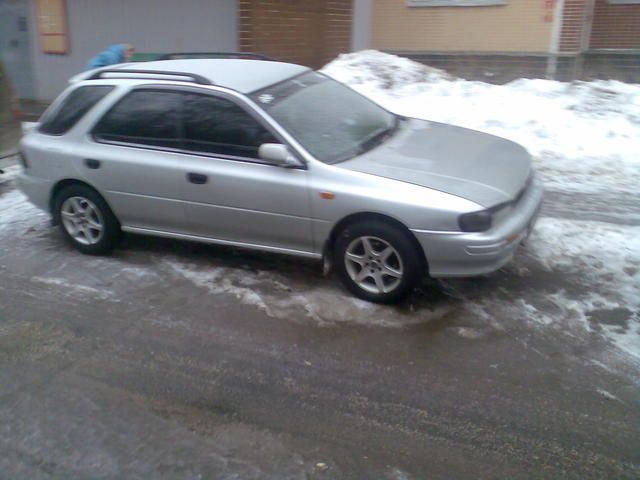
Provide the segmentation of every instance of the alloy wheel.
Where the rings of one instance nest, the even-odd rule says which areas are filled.
[[[372,236],[361,236],[351,241],[346,249],[344,258],[346,270],[352,281],[365,291],[376,294],[389,293],[396,289],[402,280],[404,270],[402,260],[397,250],[385,240]]]
[[[61,220],[66,231],[72,239],[83,245],[93,245],[98,243],[102,238],[104,231],[104,221],[101,213],[94,203],[84,197],[76,196],[67,198],[62,204],[61,209]]]

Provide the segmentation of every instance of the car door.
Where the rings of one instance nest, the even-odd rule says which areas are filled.
[[[184,170],[181,164],[179,125],[180,92],[154,87],[141,87],[128,93],[103,115],[92,130],[91,135],[78,152],[85,177],[104,194],[123,226],[141,229],[177,233],[184,233],[186,226],[185,210],[182,201],[184,182]]]
[[[263,143],[282,143],[255,114],[231,98],[221,94],[184,93],[183,106],[183,147],[186,152],[184,163],[186,172],[184,197],[189,231],[194,235],[240,243],[309,253],[313,251],[307,179],[307,170],[303,168],[283,168],[261,160],[258,155],[258,147]]]

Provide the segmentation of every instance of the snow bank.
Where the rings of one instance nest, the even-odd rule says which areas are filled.
[[[441,70],[433,69],[407,59],[379,52],[365,51],[341,56],[323,69],[325,73],[347,84],[391,110],[404,115],[464,126],[508,138],[524,145],[534,156],[534,161],[547,186],[558,190],[595,192],[613,188],[635,192],[640,181],[640,86],[613,81],[578,82],[568,83],[536,79],[520,79],[503,86],[453,78]]]
[[[366,87],[374,87],[378,89],[392,90],[419,83],[425,83],[446,80],[454,80],[453,76],[442,70],[431,67],[400,57],[373,50],[368,50],[360,52],[340,55],[339,59],[326,66],[322,71],[352,86],[359,85]]]

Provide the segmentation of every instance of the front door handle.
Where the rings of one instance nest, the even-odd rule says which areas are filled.
[[[92,169],[99,169],[101,165],[101,163],[99,160],[93,159],[85,159],[84,162],[87,168]]]
[[[191,172],[187,174],[187,178],[190,183],[197,184],[206,184],[208,179],[207,175],[196,173]]]

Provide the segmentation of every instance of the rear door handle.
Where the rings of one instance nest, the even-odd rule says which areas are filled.
[[[187,174],[187,178],[190,183],[197,184],[206,184],[208,179],[207,175],[196,173],[191,172]]]
[[[84,162],[87,168],[92,169],[99,169],[101,165],[101,163],[99,160],[91,159],[85,159]]]

